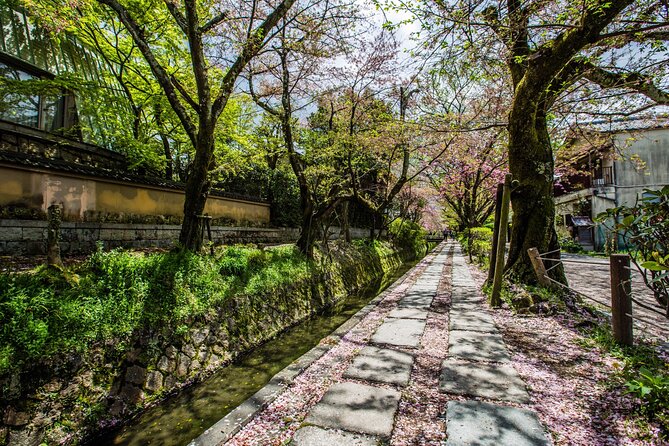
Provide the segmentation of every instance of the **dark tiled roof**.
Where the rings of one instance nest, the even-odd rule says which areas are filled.
[[[3,151],[0,151],[0,163],[23,166],[28,168],[43,169],[80,175],[129,183],[138,184],[183,191],[186,184],[151,176],[144,176],[135,174],[125,171],[116,170],[73,163],[61,160],[54,160],[27,154]],[[210,190],[210,196],[243,200],[264,203],[267,201],[257,197],[248,196],[241,194],[231,193],[215,189]]]

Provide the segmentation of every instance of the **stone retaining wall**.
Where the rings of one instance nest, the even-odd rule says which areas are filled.
[[[105,248],[145,248],[152,247],[171,248],[179,238],[181,225],[132,224],[80,222],[63,222],[61,226],[61,252],[65,255],[90,253],[95,251],[97,242],[102,242]],[[0,219],[0,255],[32,255],[45,253],[47,222],[42,220],[28,220]],[[212,226],[212,238],[216,244],[233,244],[237,243],[274,244],[288,243],[296,241],[299,235],[299,228],[265,228]],[[363,238],[368,236],[369,229],[351,228],[352,238]],[[331,239],[339,235],[339,228],[330,228]]]
[[[238,356],[325,307],[334,305],[356,290],[365,286],[382,274],[396,269],[402,261],[398,252],[380,257],[348,247],[340,256],[333,250],[334,261],[324,273],[317,273],[309,280],[291,284],[289,288],[259,295],[239,296],[228,301],[219,308],[181,327],[166,326],[133,334],[130,339],[119,339],[96,346],[83,354],[64,355],[46,363],[28,365],[21,372],[0,378],[0,445],[71,444],[127,419],[139,410],[192,383],[203,379]]]

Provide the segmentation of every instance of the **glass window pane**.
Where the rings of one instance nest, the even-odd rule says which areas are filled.
[[[63,113],[64,109],[63,96],[43,96],[42,101],[42,122],[43,130],[49,131],[51,132],[63,129]]]
[[[6,120],[20,124],[38,128],[39,122],[39,96],[16,91],[16,81],[23,81],[33,79],[34,77],[24,72],[0,63],[0,76],[10,81],[10,83],[4,83],[0,84],[0,119]]]

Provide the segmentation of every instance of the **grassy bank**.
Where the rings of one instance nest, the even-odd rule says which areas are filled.
[[[314,261],[309,261],[291,245],[262,249],[252,246],[233,246],[218,249],[213,256],[201,256],[186,252],[142,253],[123,251],[97,252],[82,264],[63,273],[42,267],[23,273],[0,274],[0,375],[19,369],[26,363],[38,361],[66,352],[82,352],[93,344],[107,341],[128,339],[135,331],[155,327],[169,327],[177,332],[185,332],[194,320],[205,318],[237,295],[270,294],[342,265],[336,254],[321,255]],[[376,243],[355,243],[353,249],[338,251],[342,254],[380,259],[394,251],[390,244]]]

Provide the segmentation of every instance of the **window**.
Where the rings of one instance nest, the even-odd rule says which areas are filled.
[[[26,87],[25,91],[18,82],[39,79],[39,77],[17,68],[11,66],[6,63],[0,62],[0,76],[5,82],[0,81],[0,119],[52,132],[62,130],[64,126],[65,99],[64,95],[42,95],[29,92]]]

